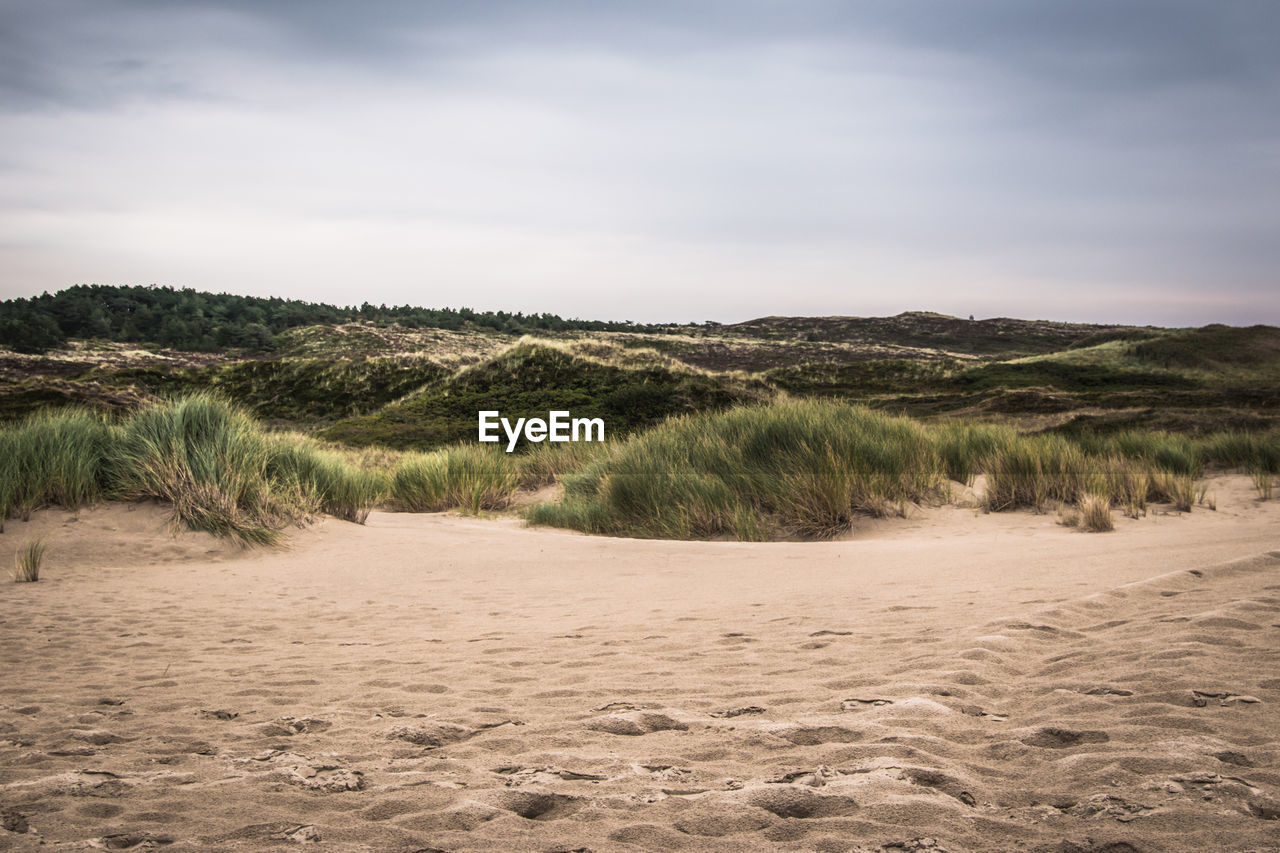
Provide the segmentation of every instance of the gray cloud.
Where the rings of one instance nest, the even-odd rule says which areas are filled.
[[[150,282],[347,301],[356,286],[362,298],[648,319],[742,318],[767,313],[876,313],[910,309],[1181,323],[1280,319],[1272,287],[1279,254],[1272,236],[1280,223],[1280,62],[1275,58],[1280,8],[1267,2],[927,0],[675,3],[495,2],[464,4],[154,0],[27,0],[0,10],[0,128],[7,140],[0,195],[0,296],[88,281]]]

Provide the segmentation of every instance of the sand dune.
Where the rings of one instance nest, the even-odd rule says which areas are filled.
[[[1116,533],[1084,535],[1032,514],[985,515],[950,506],[903,521],[873,523],[841,542],[752,544],[617,541],[521,527],[517,521],[375,513],[365,528],[330,520],[294,534],[290,550],[245,552],[201,534],[163,535],[163,510],[151,505],[45,512],[0,534],[0,560],[37,532],[51,541],[42,581],[0,585],[0,812],[0,849],[248,850],[313,844],[322,850],[1051,851],[1280,850],[1280,506],[1254,501],[1245,477],[1216,483],[1219,510],[1118,520]]]

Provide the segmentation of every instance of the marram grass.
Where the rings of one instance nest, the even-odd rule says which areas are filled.
[[[199,395],[144,409],[113,425],[84,412],[68,411],[33,416],[14,427],[0,430],[0,519],[15,514],[26,518],[32,510],[51,504],[72,508],[106,499],[160,499],[172,506],[174,523],[232,538],[246,545],[279,543],[285,529],[323,511],[351,521],[363,521],[369,509],[380,501],[385,490],[382,474],[347,464],[341,457],[303,438],[286,441],[266,435],[253,419],[236,407],[214,397]]]
[[[11,573],[12,579],[16,582],[35,582],[39,580],[41,565],[48,546],[42,540],[38,538],[26,542],[15,552],[15,565]]]
[[[673,419],[588,458],[577,471],[559,477],[566,491],[559,503],[534,505],[526,514],[531,522],[607,534],[654,538],[825,538],[842,532],[860,517],[903,514],[911,504],[945,500],[950,479],[969,483],[984,474],[987,511],[1072,506],[1084,529],[1104,530],[1113,507],[1136,519],[1145,515],[1151,502],[1170,503],[1177,511],[1188,511],[1199,501],[1195,480],[1207,466],[1264,471],[1280,463],[1280,435],[1230,434],[1197,438],[1159,433],[1126,433],[1114,436],[1021,435],[1004,426],[953,422],[928,426],[843,403],[814,400],[778,403]]]
[[[628,441],[564,479],[566,492],[562,503],[534,506],[529,517],[532,522],[628,536],[684,539],[723,536],[745,539],[773,538],[778,535],[824,538],[845,530],[858,515],[900,514],[909,503],[943,501],[948,491],[942,461],[926,431],[916,422],[838,403],[808,402],[739,408],[727,412],[677,417]]]
[[[1103,495],[1088,493],[1080,500],[1080,528],[1089,532],[1108,532],[1114,529],[1111,506],[1109,498]]]
[[[390,483],[390,498],[397,507],[412,512],[432,512],[456,508],[474,514],[484,511],[506,508],[519,487],[520,479],[517,461],[497,447],[486,445],[456,445],[436,452],[410,455],[393,471]]]
[[[562,483],[563,499],[529,509],[529,521],[597,533],[654,538],[823,538],[837,535],[862,517],[904,515],[912,505],[946,501],[952,480],[985,479],[985,508],[992,511],[1067,505],[1079,516],[1116,509],[1137,519],[1156,501],[1186,512],[1206,498],[1196,479],[1205,469],[1242,469],[1253,474],[1260,496],[1269,496],[1280,462],[1280,433],[1226,433],[1199,438],[1156,433],[1126,433],[1110,436],[1022,435],[1004,426],[955,422],[932,425],[834,401],[786,401],[676,417],[617,442],[535,446],[511,455],[492,445],[459,444],[429,454],[344,448],[297,434],[268,434],[243,410],[211,396],[195,396],[146,408],[113,423],[81,410],[41,414],[0,430],[0,522],[52,504],[72,508],[104,500],[156,498],[171,504],[175,523],[253,544],[276,544],[286,528],[323,513],[362,523],[374,506],[416,512],[452,509],[473,513],[505,509],[520,490]]]
[[[5,519],[12,513],[25,520],[34,509],[50,504],[57,504],[72,509],[101,500],[109,488],[106,460],[112,441],[112,431],[100,417],[87,412],[74,411],[34,414],[15,427],[0,430],[0,533]]]

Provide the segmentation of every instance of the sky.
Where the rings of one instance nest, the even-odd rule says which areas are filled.
[[[1094,322],[1280,324],[1280,2],[1268,0],[660,0],[621,2],[526,0],[0,0],[0,300],[83,284],[152,284],[346,304],[379,303],[534,312],[602,319],[733,322],[768,315],[886,315],[908,310]]]

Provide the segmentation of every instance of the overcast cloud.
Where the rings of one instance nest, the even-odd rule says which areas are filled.
[[[710,2],[272,2],[233,0],[0,0],[0,299],[85,283],[158,284],[345,303],[374,302],[532,311],[614,319],[735,321],[768,314],[888,314],[904,310],[1163,324],[1280,322],[1280,5],[1271,0],[821,0]]]

